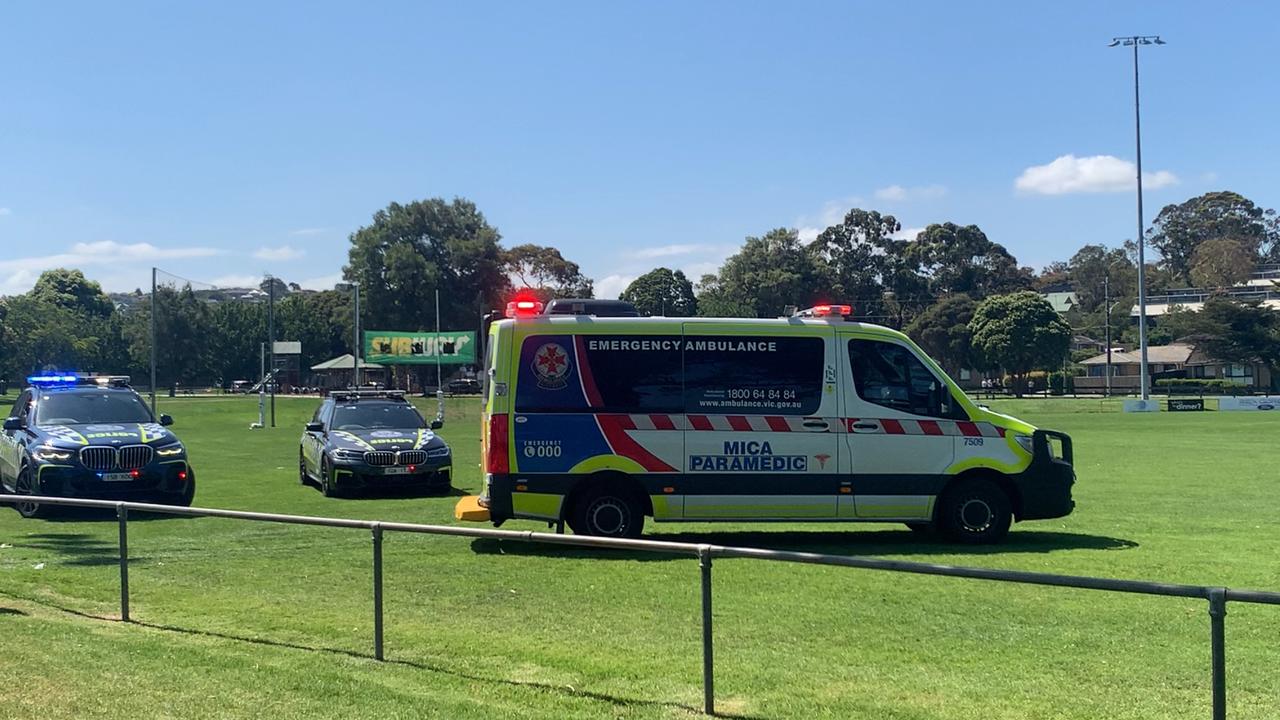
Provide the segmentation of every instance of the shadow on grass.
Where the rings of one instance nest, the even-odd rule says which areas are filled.
[[[65,565],[87,567],[118,565],[119,559],[117,543],[82,533],[38,533],[29,535],[26,541],[14,542],[15,547],[54,553],[63,557],[58,562]],[[130,565],[146,562],[144,558],[130,557]]]
[[[522,681],[471,674],[437,664],[407,660],[385,659],[379,662],[373,654],[338,648],[287,642],[221,632],[145,622],[134,619],[127,624],[153,630],[190,636],[210,638],[275,648],[325,654],[378,662],[382,664],[404,667],[447,675],[471,682],[496,684],[560,694],[568,697],[583,698],[608,704],[618,708],[659,708],[701,714],[700,708],[673,702],[622,697],[570,687],[530,681]],[[62,606],[41,599],[21,598],[21,599],[82,618],[97,621],[120,622],[118,617],[101,616]],[[717,717],[740,718],[744,720],[753,720],[753,716],[720,712]],[[29,615],[24,611],[0,607],[0,614]],[[1,596],[17,597],[1,591]]]
[[[1124,550],[1138,547],[1138,543],[1127,539],[1077,533],[1026,531],[1010,533],[1003,544],[971,546],[945,542],[907,530],[868,531],[747,531],[687,532],[653,535],[646,538],[661,541],[757,548],[772,550],[851,556],[897,556],[949,554],[982,555],[1021,553],[1047,553],[1065,550]],[[472,551],[481,554],[503,554],[569,558],[584,558],[653,561],[688,559],[688,555],[588,548],[482,538],[471,541]]]
[[[466,491],[451,487],[446,492],[422,486],[410,486],[398,487],[390,486],[388,487],[377,487],[355,490],[346,490],[335,498],[339,500],[351,500],[414,499],[452,497],[459,497],[467,495]],[[306,486],[317,492],[320,492],[314,483],[309,482]]]
[[[5,607],[0,606],[0,615],[30,616],[28,612],[15,608]]]
[[[52,523],[81,522],[116,522],[118,518],[115,509],[86,507],[60,506],[56,508],[51,516],[43,519]],[[159,520],[191,520],[194,516],[179,515],[131,510],[128,516],[128,522],[149,522]],[[147,502],[140,500],[136,502]]]

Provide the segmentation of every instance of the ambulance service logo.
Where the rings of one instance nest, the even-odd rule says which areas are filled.
[[[564,388],[568,383],[569,366],[570,360],[567,352],[561,345],[554,343],[547,343],[540,346],[535,353],[532,365],[537,381],[538,388],[551,390]]]

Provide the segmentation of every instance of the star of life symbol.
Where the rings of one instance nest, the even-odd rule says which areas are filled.
[[[568,384],[567,377],[569,369],[569,360],[567,352],[561,345],[554,343],[548,343],[539,347],[534,355],[532,367],[537,377],[537,385],[544,389],[561,389]]]

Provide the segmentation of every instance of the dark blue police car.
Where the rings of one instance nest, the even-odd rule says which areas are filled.
[[[20,393],[0,434],[0,490],[16,494],[138,501],[189,506],[194,498],[195,478],[184,445],[166,428],[173,423],[168,415],[155,416],[130,385],[128,376],[63,375],[28,377],[29,387]],[[14,505],[24,517],[46,516],[53,507],[28,502]]]
[[[345,491],[379,487],[417,487],[430,491],[447,492],[451,485],[451,451],[445,442],[433,432],[443,424],[438,419],[428,423],[400,391],[376,390],[333,391],[323,402],[307,425],[300,442],[299,474],[302,484],[316,483],[326,496],[335,496]]]

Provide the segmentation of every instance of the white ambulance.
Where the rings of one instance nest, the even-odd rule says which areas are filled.
[[[484,494],[461,499],[454,514],[460,519],[501,523],[512,518],[567,523],[576,533],[636,538],[648,516],[657,521],[901,521],[916,530],[938,529],[959,542],[982,543],[1002,540],[1012,521],[1063,517],[1073,511],[1071,439],[974,404],[920,348],[899,331],[845,320],[849,306],[822,306],[781,319],[648,318],[542,314],[537,303],[526,301],[509,306],[509,318],[491,324],[485,351],[487,379],[483,413]]]

